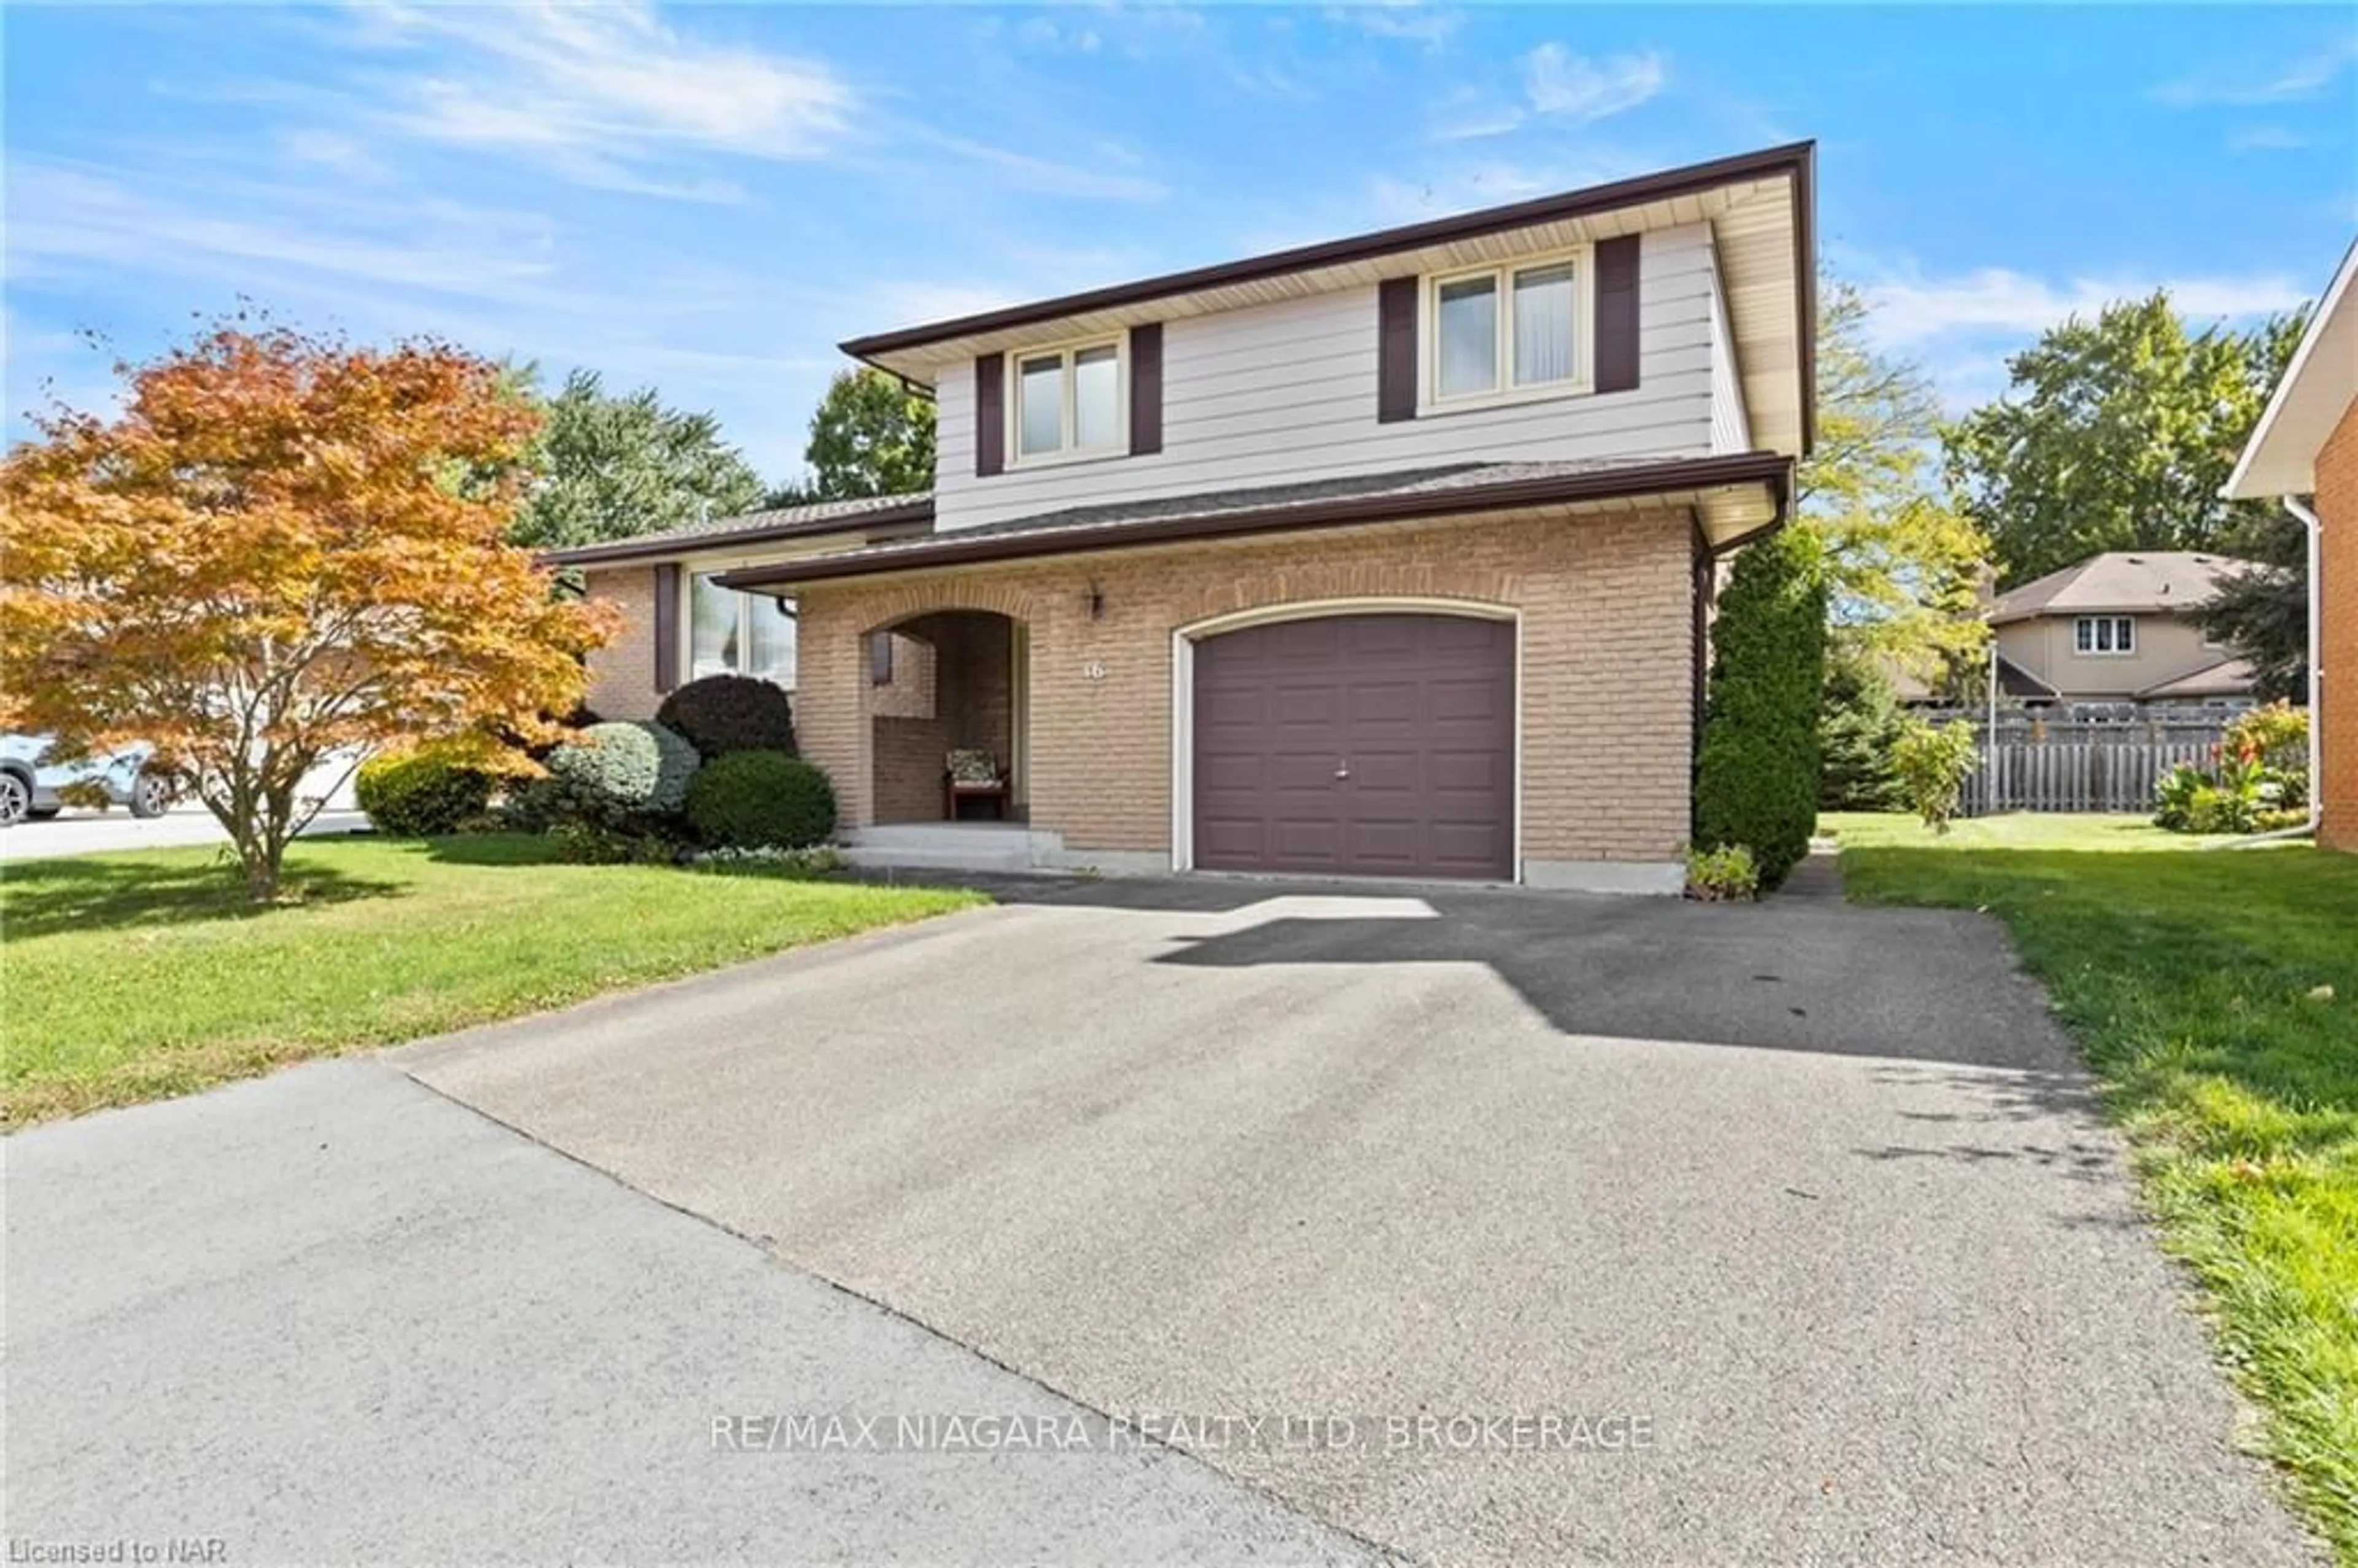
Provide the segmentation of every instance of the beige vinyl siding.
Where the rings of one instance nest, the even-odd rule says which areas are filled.
[[[2136,693],[2231,658],[2229,651],[2205,645],[2198,623],[2184,615],[2160,612],[2107,611],[2135,619],[2135,652],[2129,654],[2081,654],[2076,650],[2074,623],[2082,611],[2062,611],[1998,627],[1999,651],[2008,659],[2058,688],[2067,698],[2125,700]]]
[[[1711,287],[1710,316],[1712,354],[1711,412],[1711,451],[1715,454],[1747,452],[1753,449],[1749,418],[1722,279],[1714,250],[1708,276]]]
[[[1181,495],[1209,490],[1339,477],[1455,462],[1704,455],[1712,449],[1714,363],[1710,229],[1693,224],[1645,235],[1640,284],[1640,386],[1628,392],[1543,398],[1437,413],[1390,425],[1377,421],[1377,305],[1372,285],[1168,322],[1164,337],[1163,452],[1029,469],[1018,463],[988,479],[974,474],[974,390],[971,370],[941,376],[937,527],[946,531],[1070,507]]]

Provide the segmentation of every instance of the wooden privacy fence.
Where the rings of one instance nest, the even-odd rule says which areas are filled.
[[[2023,722],[2002,715],[1994,746],[1982,724],[1974,723],[1983,764],[1967,780],[1961,806],[1965,816],[1980,816],[2009,811],[2115,813],[2150,813],[2158,783],[2180,763],[2209,769],[2226,716],[2162,722]]]

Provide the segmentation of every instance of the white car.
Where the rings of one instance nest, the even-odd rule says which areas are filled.
[[[0,735],[0,828],[55,816],[67,804],[59,792],[75,785],[98,785],[109,804],[127,806],[135,817],[161,816],[172,803],[173,792],[169,779],[145,770],[148,749],[142,745],[69,762],[46,762],[50,736]]]

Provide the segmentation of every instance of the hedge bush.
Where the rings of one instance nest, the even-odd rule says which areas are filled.
[[[837,816],[836,800],[827,776],[811,764],[775,750],[730,752],[709,762],[697,775],[688,792],[687,819],[700,838],[713,848],[799,849],[826,840],[834,830]]]
[[[1694,795],[1693,845],[1704,850],[1740,844],[1752,851],[1765,887],[1775,887],[1807,851],[1821,784],[1818,720],[1823,685],[1826,599],[1820,542],[1813,531],[1795,524],[1741,550],[1719,599]]]
[[[770,681],[735,675],[718,675],[694,680],[671,692],[657,709],[656,721],[687,739],[706,762],[733,752],[764,751],[794,755],[797,751],[788,695]]]
[[[676,815],[684,808],[700,761],[694,746],[660,724],[639,721],[611,721],[590,726],[578,739],[557,747],[546,759],[550,787],[543,793],[542,807],[554,818],[622,827]]]
[[[381,752],[363,761],[354,775],[356,801],[378,832],[399,837],[424,837],[453,834],[487,811],[494,783],[491,773],[458,762],[427,748]]]

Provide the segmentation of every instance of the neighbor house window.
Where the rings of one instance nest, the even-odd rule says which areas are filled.
[[[1433,399],[1437,402],[1525,390],[1576,390],[1586,383],[1579,257],[1565,257],[1440,277],[1433,280],[1428,350]]]
[[[1014,357],[1014,438],[1018,460],[1120,450],[1122,447],[1122,368],[1120,345],[1110,341]]]
[[[796,623],[791,608],[771,595],[745,593],[723,588],[708,573],[689,577],[689,673],[692,679],[716,674],[739,674],[771,680],[791,690],[796,683]]]
[[[2134,618],[2124,616],[2078,617],[2075,622],[2075,649],[2080,654],[2126,654],[2134,653]]]

